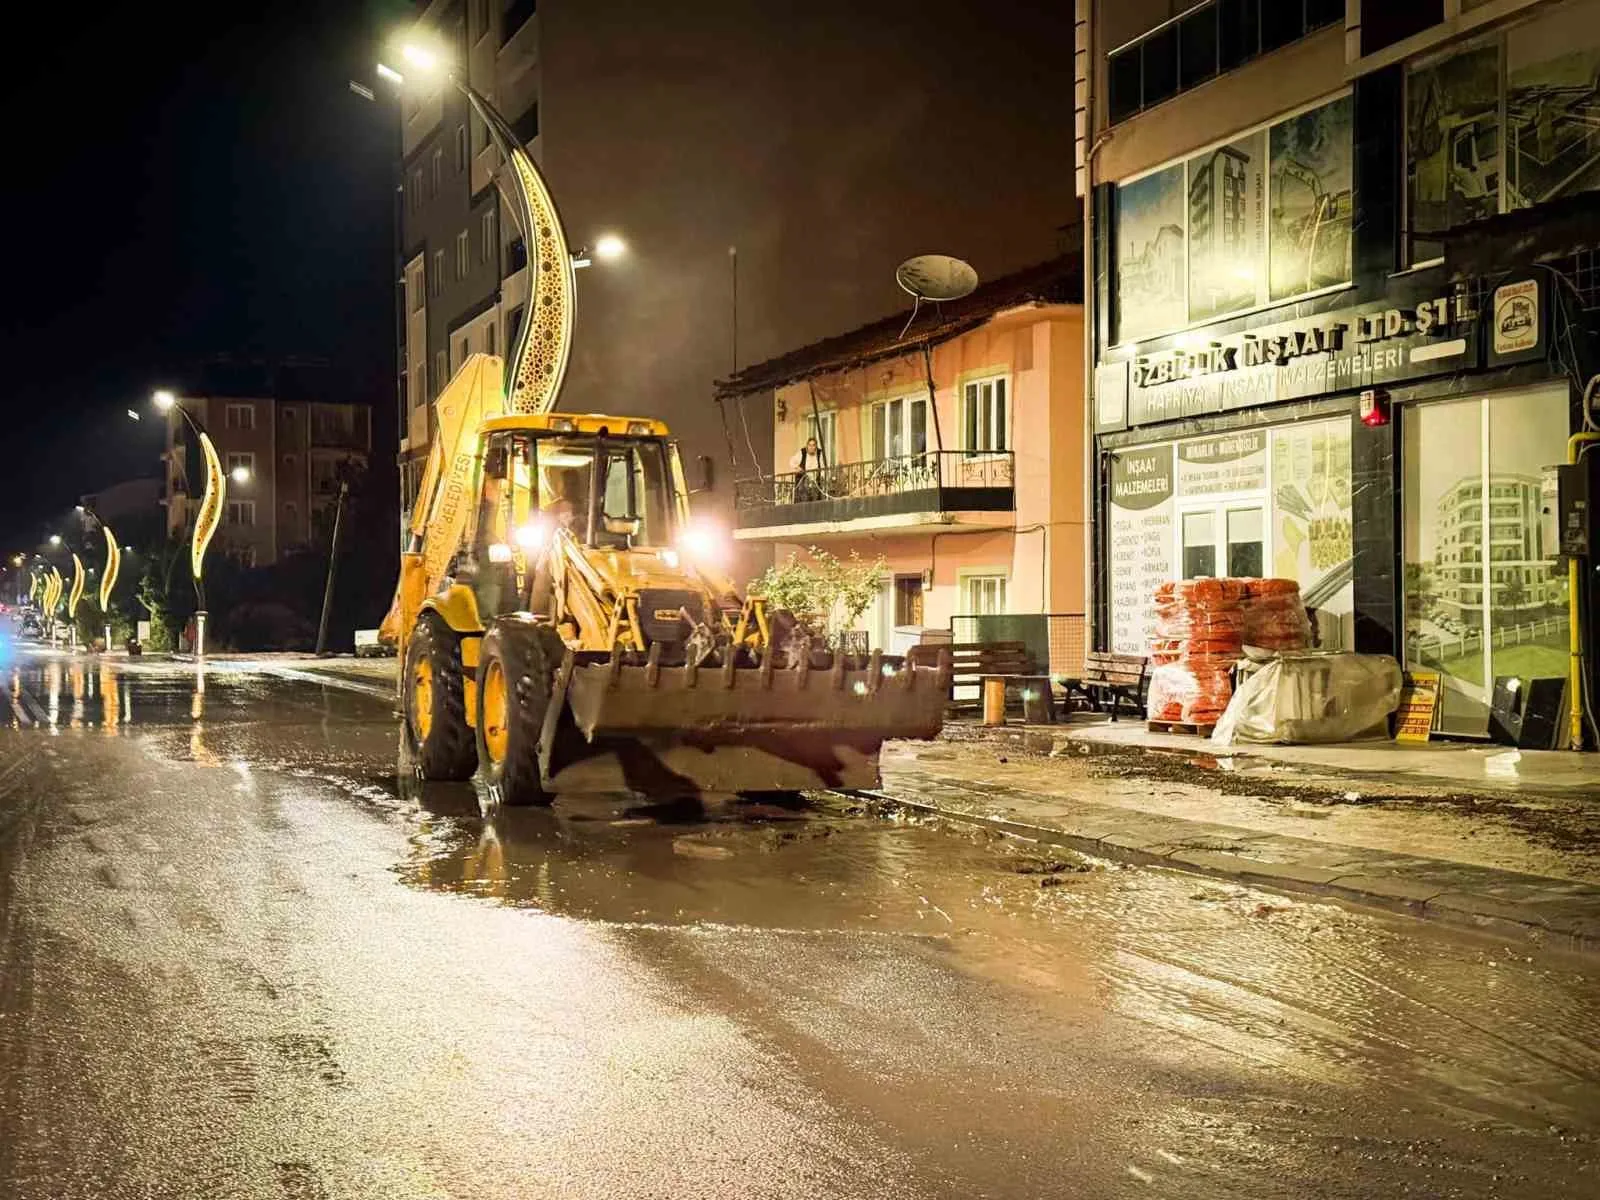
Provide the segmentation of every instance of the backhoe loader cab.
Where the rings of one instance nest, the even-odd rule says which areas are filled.
[[[471,492],[454,498],[443,484],[435,506],[459,516],[460,538],[434,595],[423,597],[405,581],[422,570],[421,546],[403,563],[398,616],[406,631],[403,682],[407,734],[424,777],[464,779],[480,768],[503,802],[545,803],[557,792],[630,791],[654,796],[877,785],[878,750],[886,737],[932,737],[940,726],[949,673],[874,654],[850,657],[785,634],[785,617],[740,596],[727,574],[730,546],[720,531],[692,519],[678,448],[658,420],[593,415],[538,414],[489,417],[477,430]]]

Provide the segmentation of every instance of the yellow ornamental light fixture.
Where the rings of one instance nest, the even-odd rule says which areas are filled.
[[[68,621],[75,620],[76,607],[81,599],[84,588],[85,578],[83,564],[75,552],[72,556],[73,564],[73,581],[67,604]]]
[[[191,549],[191,566],[195,581],[202,580],[204,554],[218,526],[225,495],[225,477],[212,441],[206,433],[200,432],[198,438],[206,465],[206,484],[196,522]]]
[[[120,569],[121,550],[110,528],[102,523],[102,529],[106,543],[106,560],[99,591],[99,606],[102,612],[109,614],[109,607],[113,589]]]
[[[64,586],[62,578],[58,570],[52,564],[46,588],[45,608],[52,619],[59,607]]]

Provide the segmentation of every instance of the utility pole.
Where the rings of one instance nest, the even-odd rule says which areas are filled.
[[[348,482],[341,479],[336,503],[335,518],[332,533],[328,568],[315,654],[324,656],[334,591],[342,521],[342,512],[348,491]]]

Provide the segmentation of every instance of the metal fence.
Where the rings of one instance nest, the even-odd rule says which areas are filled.
[[[1436,667],[1448,660],[1458,659],[1473,654],[1482,654],[1485,633],[1480,629],[1469,629],[1456,636],[1418,636],[1408,640],[1408,657],[1426,667]],[[1491,648],[1503,648],[1545,640],[1568,631],[1569,618],[1563,615],[1509,626],[1495,626],[1489,637]]]
[[[1087,645],[1087,627],[1084,613],[1050,613],[1046,614],[963,614],[951,617],[952,642],[963,644],[1008,641],[1022,642],[1030,650],[1039,669],[1057,680],[1081,676]]]
[[[763,479],[748,479],[735,481],[735,506],[744,509],[798,504],[813,501],[867,498],[928,490],[968,488],[1008,488],[1013,486],[1013,456],[1011,452],[931,451],[919,454],[848,463],[776,475]]]

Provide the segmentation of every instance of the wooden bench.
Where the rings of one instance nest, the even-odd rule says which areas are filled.
[[[1005,677],[1010,685],[1023,689],[1025,712],[1029,710],[1028,692],[1043,696],[1047,708],[1050,693],[1048,676],[1040,675],[1032,654],[1022,641],[917,645],[908,650],[907,657],[913,665],[936,666],[939,650],[950,651],[952,669],[951,708],[964,708],[981,704],[981,687],[984,677]],[[955,694],[958,688],[979,688],[979,696],[973,700],[957,700]]]
[[[1094,711],[1108,711],[1113,721],[1117,719],[1120,708],[1125,702],[1134,714],[1142,714],[1145,704],[1145,688],[1148,676],[1148,661],[1145,657],[1104,652],[1089,652],[1085,657],[1083,669],[1079,676],[1063,680],[1069,704],[1074,693],[1081,694]]]

